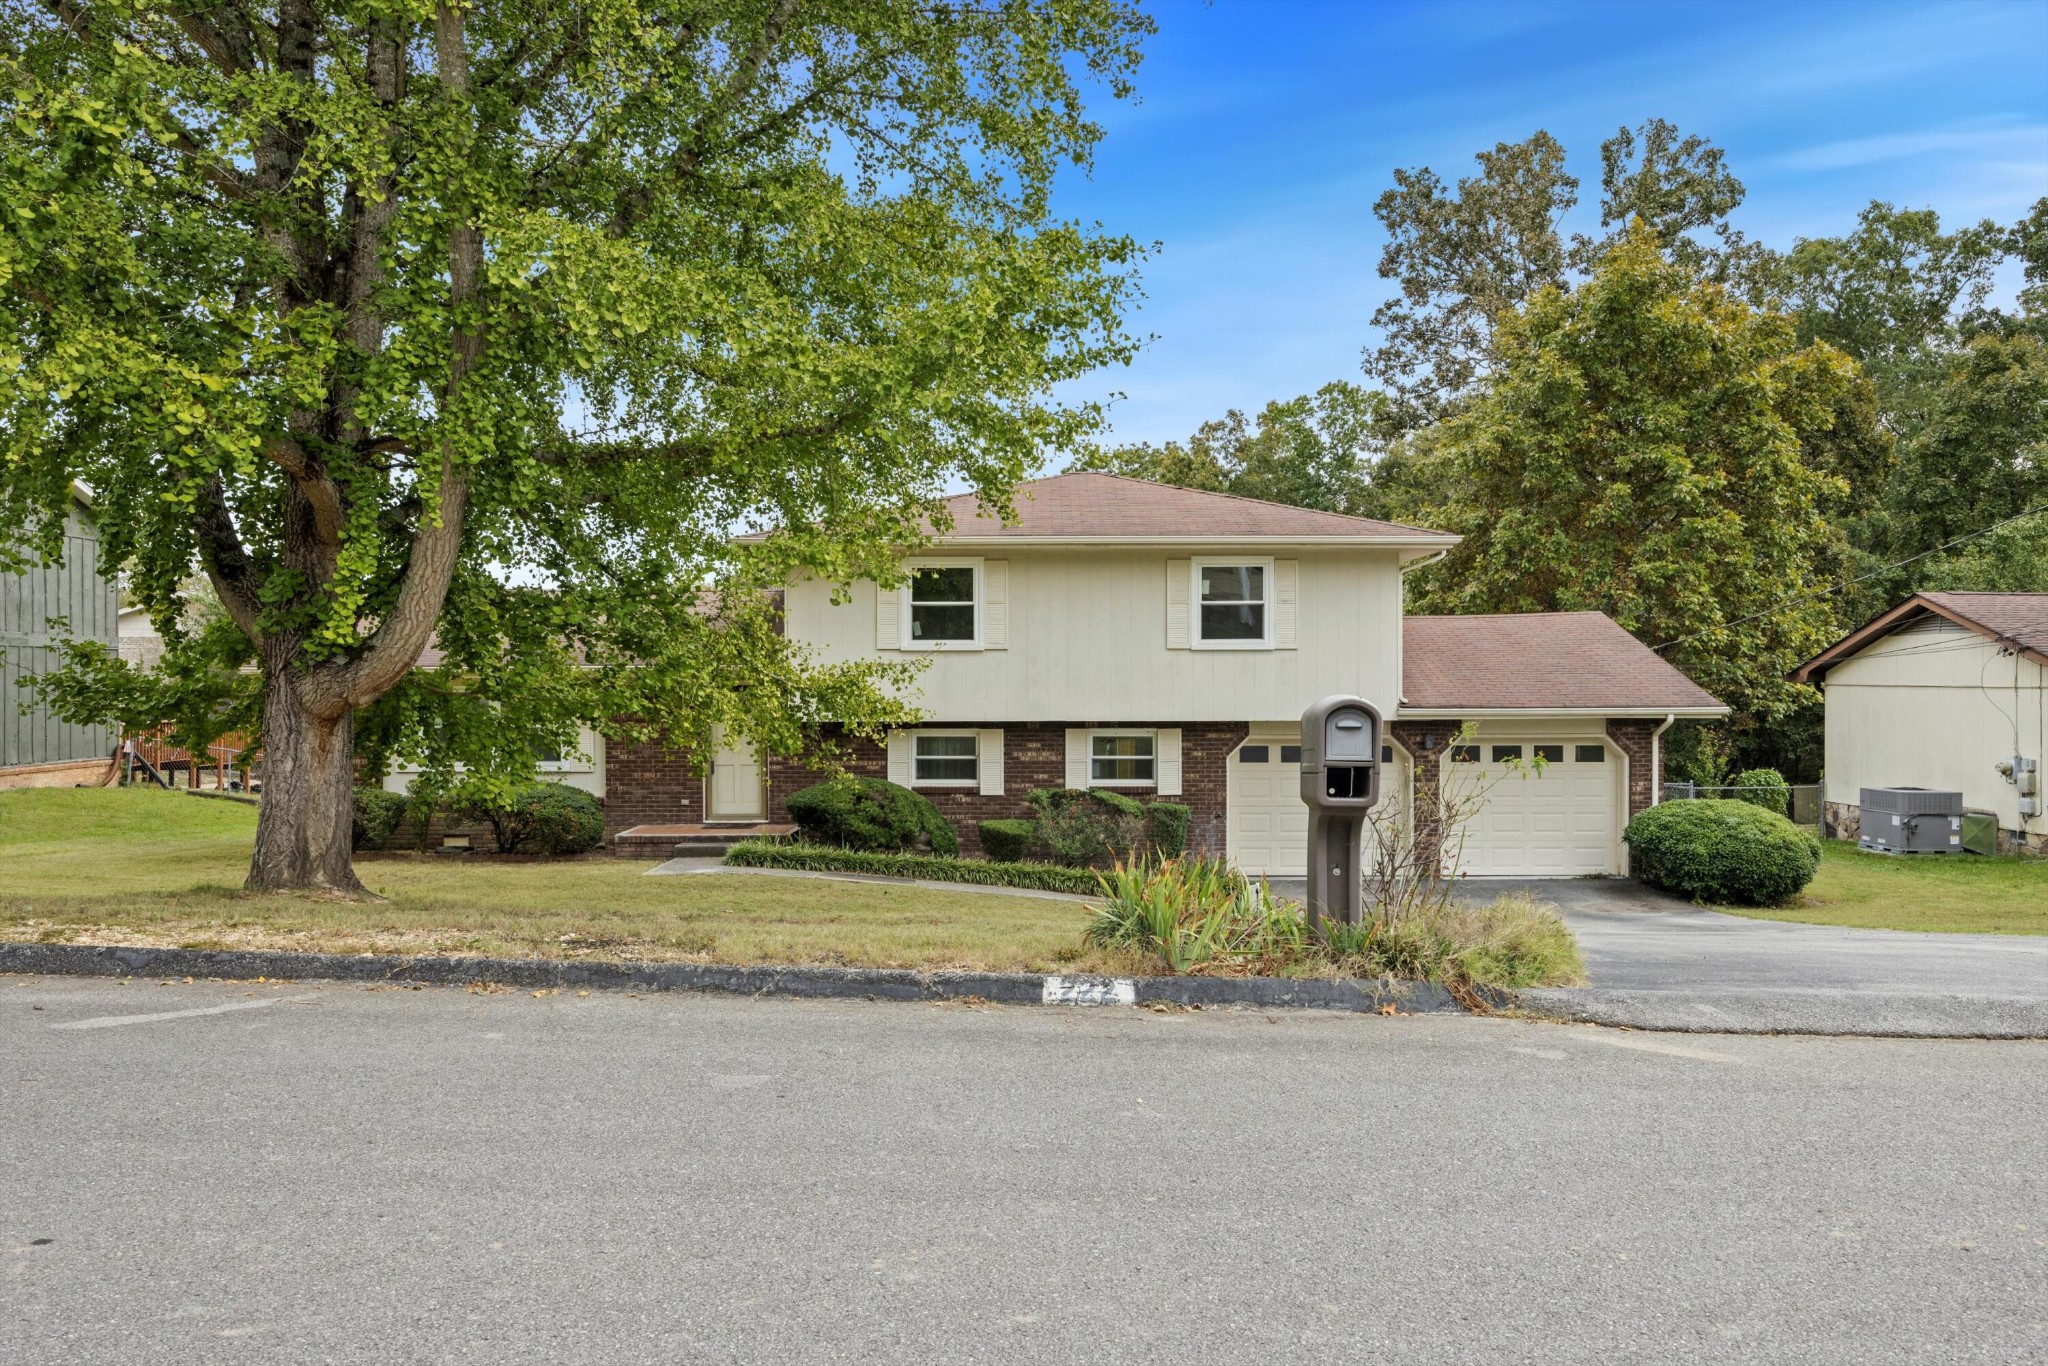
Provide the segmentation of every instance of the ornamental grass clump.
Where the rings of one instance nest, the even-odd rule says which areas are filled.
[[[1083,937],[1097,948],[1129,948],[1156,955],[1172,974],[1231,973],[1271,974],[1298,966],[1310,952],[1314,941],[1297,907],[1273,898],[1265,882],[1252,882],[1225,860],[1186,856],[1172,858],[1119,861],[1112,870],[1097,874],[1104,897]]]

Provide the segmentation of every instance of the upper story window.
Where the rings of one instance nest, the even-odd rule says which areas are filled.
[[[1197,611],[1193,644],[1200,648],[1272,648],[1272,608],[1273,567],[1271,560],[1198,560],[1193,562]]]
[[[905,591],[907,610],[905,614],[906,648],[940,648],[951,645],[973,646],[980,644],[980,566],[978,562],[933,562],[913,567]]]

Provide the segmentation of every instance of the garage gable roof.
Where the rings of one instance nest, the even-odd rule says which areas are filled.
[[[1403,689],[1403,714],[1501,711],[1723,715],[1729,709],[1602,612],[1589,611],[1498,615],[1416,616],[1404,620]]]
[[[1796,669],[1790,677],[1802,683],[1823,680],[1828,670],[1886,636],[1928,616],[1942,617],[2048,666],[2048,593],[1949,592],[1939,591],[1916,594],[1847,635]]]

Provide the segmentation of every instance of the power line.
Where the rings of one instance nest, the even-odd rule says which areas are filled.
[[[1954,539],[1941,545],[1902,560],[1873,569],[1846,582],[1791,595],[1773,606],[1740,618],[1652,647],[1656,653],[1718,630],[1726,630],[1773,614],[1795,604],[1827,596],[1870,579],[1943,552],[2011,524],[2048,511],[2048,504],[2042,504]]]

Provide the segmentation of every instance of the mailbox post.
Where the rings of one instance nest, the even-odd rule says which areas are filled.
[[[1310,813],[1307,858],[1307,910],[1311,926],[1319,929],[1325,915],[1356,925],[1362,918],[1362,837],[1366,812],[1379,798],[1382,717],[1376,708],[1361,698],[1340,695],[1323,698],[1303,713],[1301,725],[1301,791]]]

